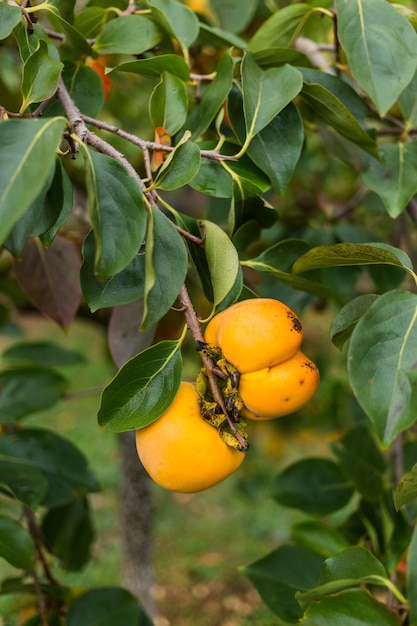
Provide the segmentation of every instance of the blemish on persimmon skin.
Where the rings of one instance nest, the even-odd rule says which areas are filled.
[[[287,316],[292,322],[292,330],[294,330],[299,333],[303,332],[303,328],[301,323],[298,317],[292,311],[288,310],[287,312]]]

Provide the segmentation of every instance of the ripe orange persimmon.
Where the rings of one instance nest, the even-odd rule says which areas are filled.
[[[277,300],[265,298],[259,298],[238,302],[214,317],[207,326],[205,333],[206,342],[220,347],[225,359],[240,372],[239,391],[244,407],[241,412],[243,416],[253,419],[270,419],[292,413],[306,404],[318,389],[320,378],[317,366],[300,351],[303,334],[302,325],[298,317],[289,307]]]
[[[182,382],[173,403],[161,417],[149,425],[136,431],[136,446],[139,458],[152,479],[160,486],[172,491],[183,493],[192,493],[207,489],[224,480],[238,468],[245,458],[245,454],[226,444],[221,438],[216,429],[205,421],[201,415],[198,395],[193,384]]]

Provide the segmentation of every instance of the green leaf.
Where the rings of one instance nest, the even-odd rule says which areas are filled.
[[[240,274],[240,267],[238,254],[236,249],[227,234],[217,225],[211,221],[203,220],[202,222],[205,234],[204,246],[214,294],[214,307],[217,308],[233,289]]]
[[[165,128],[169,135],[174,135],[184,125],[188,110],[188,101],[187,94],[184,82],[177,77],[167,72],[163,72],[160,81],[153,91],[149,103],[149,111],[153,126]]]
[[[19,112],[23,114],[30,104],[41,102],[53,96],[57,89],[62,69],[64,64],[50,58],[47,44],[40,39],[38,47],[26,60],[23,67],[22,88],[23,101]]]
[[[59,62],[60,60],[60,55],[56,46],[52,43],[44,29],[39,24],[33,23],[33,31],[29,36],[24,20],[21,20],[14,29],[13,34],[17,41],[21,58],[24,63],[39,47],[40,40],[47,44],[50,59]]]
[[[367,110],[366,106],[356,93],[348,84],[329,74],[315,70],[301,68],[304,82],[301,97],[331,126],[344,137],[355,143],[378,159],[378,148],[375,140],[363,126]]]
[[[254,60],[252,53],[246,52],[242,64],[242,84],[243,102],[246,130],[246,138],[245,143],[249,142],[254,136],[267,126],[278,113],[302,90],[302,74],[289,64],[279,68],[272,68],[265,70],[261,70]]]
[[[293,275],[290,272],[291,267],[295,260],[305,253],[311,247],[306,241],[293,239],[284,240],[262,252],[258,257],[249,260],[241,261],[242,265],[249,267],[260,272],[265,272],[284,283],[292,287],[320,297],[328,297],[331,291],[323,285],[317,282]]]
[[[61,160],[57,159],[54,177],[46,195],[45,212],[54,217],[53,224],[47,230],[40,233],[40,239],[43,245],[48,248],[52,245],[57,234],[68,218],[73,208],[73,187],[72,182],[63,165]]]
[[[410,128],[416,125],[417,121],[417,71],[413,77],[411,81],[402,92],[399,97],[398,102],[399,106],[404,117]]]
[[[226,3],[222,0],[210,0],[210,8],[215,14],[220,27],[226,31],[234,33],[242,32],[251,21],[255,13],[258,4],[257,0],[247,0],[243,3],[239,0],[230,0]]]
[[[407,564],[407,595],[409,603],[410,616],[410,620],[412,624],[417,622],[417,527],[414,527],[413,533],[408,547]]]
[[[136,181],[121,164],[112,158],[93,150],[88,150],[87,186],[89,205],[89,210],[96,242],[95,272],[98,278],[106,279],[126,268],[138,252],[145,238],[146,224],[146,210],[142,191]]]
[[[186,82],[189,78],[189,67],[182,57],[172,54],[166,54],[153,57],[126,62],[115,66],[112,71],[118,71],[135,73],[149,78],[160,79],[162,72],[168,72]]]
[[[310,520],[294,524],[291,528],[291,537],[297,544],[303,546],[312,550],[326,558],[334,555],[349,547],[349,542],[339,531],[321,522]]]
[[[53,370],[44,367],[26,366],[0,372],[0,385],[1,389],[0,404],[0,423],[10,423],[23,418],[34,412],[49,408],[58,402],[67,387],[66,379]]]
[[[200,165],[200,151],[197,145],[190,140],[191,133],[186,131],[174,150],[168,154],[157,174],[151,188],[160,188],[166,190],[173,190],[181,187],[185,185],[195,176],[199,169]]]
[[[232,82],[234,65],[230,51],[226,51],[223,55],[218,65],[216,75],[203,90],[201,98],[191,111],[186,121],[184,129],[190,130],[193,139],[198,139],[206,131],[217,114],[223,105],[232,86]]]
[[[7,38],[11,33],[17,24],[21,23],[22,17],[22,12],[18,6],[13,6],[6,4],[2,3],[0,6],[0,40]]]
[[[150,347],[128,361],[119,371],[103,392],[98,417],[98,424],[106,430],[113,432],[121,432],[144,427],[153,422],[167,410],[173,401],[180,385],[182,373],[181,341],[165,340]]]
[[[68,612],[67,619],[67,626],[109,626],[112,624],[128,624],[132,626],[153,626],[150,621],[140,608],[136,599],[127,590],[116,587],[102,587],[87,591],[73,601]]]
[[[363,294],[348,302],[338,313],[331,324],[330,331],[330,335],[333,342],[339,349],[342,349],[344,345],[349,339],[357,323],[379,296],[376,294]]]
[[[358,322],[352,334],[348,354],[348,373],[353,390],[360,404],[375,425],[382,444],[386,446],[392,443],[398,433],[407,428],[415,421],[414,407],[417,400],[417,375],[415,367],[415,356],[417,348],[417,296],[410,292],[395,290],[381,295]]]
[[[216,43],[222,46],[233,46],[241,50],[247,49],[248,45],[246,40],[230,32],[220,28],[211,26],[200,21],[200,34],[203,40],[204,39],[208,38],[212,45]]]
[[[47,481],[43,473],[32,465],[30,461],[24,462],[2,455],[0,456],[0,491],[5,494],[32,508],[34,508],[41,503],[46,493],[48,485]]]
[[[413,467],[411,470],[402,475],[398,483],[395,487],[394,494],[394,504],[397,511],[405,504],[406,504],[417,497],[417,468]]]
[[[175,301],[184,282],[188,268],[188,260],[187,249],[181,237],[170,220],[158,209],[153,209],[148,221],[148,230],[146,238],[145,260],[144,313],[140,330],[144,330],[157,323],[168,311]]]
[[[352,497],[354,490],[348,482],[337,465],[332,460],[321,458],[309,458],[294,463],[286,468],[272,480],[270,491],[271,495],[280,505],[292,508],[296,508],[313,515],[327,515],[344,507]]]
[[[214,298],[209,268],[206,255],[203,248],[188,239],[186,239],[188,250],[193,263],[201,283],[202,288],[205,296],[212,303]],[[198,221],[182,213],[177,212],[175,215],[175,219],[178,226],[187,232],[202,240],[202,234],[199,223]]]
[[[105,280],[100,280],[95,276],[94,269],[96,254],[96,246],[94,234],[91,230],[83,243],[82,251],[83,255],[83,262],[80,273],[80,281],[83,294],[91,311],[94,312],[99,309],[122,305],[137,301],[142,298],[144,294],[145,278],[145,255],[142,253],[137,254],[129,264],[121,271]]]
[[[359,589],[354,589],[323,598],[318,602],[314,602],[310,604],[301,622],[302,626],[367,626],[374,624],[380,626],[400,626],[401,620],[398,614],[392,612],[383,604],[379,602],[365,590]]]
[[[283,47],[272,47],[264,50],[260,50],[252,53],[257,64],[263,69],[289,64],[294,66],[298,66],[298,70],[305,66],[310,67],[311,64],[306,56],[300,51],[293,48]]]
[[[384,490],[385,474],[386,466],[384,457],[372,433],[367,425],[359,425],[346,433],[342,438],[331,444],[331,448],[339,463],[339,466],[344,474],[352,482],[359,493],[367,500],[374,501],[381,497]]]
[[[64,83],[73,101],[83,114],[93,117],[97,117],[104,104],[104,93],[102,80],[98,74],[93,68],[86,65],[80,65],[66,60],[62,76]],[[45,108],[44,115],[51,117],[55,115],[61,115],[66,116],[61,103],[58,99],[53,99]]]
[[[121,15],[106,23],[103,29],[97,38],[93,48],[97,54],[129,54],[136,55],[141,54],[155,47],[161,40],[163,36],[159,27],[151,20],[146,17],[139,15]]]
[[[39,471],[45,476],[48,482],[48,489],[41,503],[46,507],[51,508],[65,504],[73,499],[75,495],[98,491],[98,482],[90,469],[84,456],[74,444],[51,431],[33,428],[26,428],[0,437],[0,458],[7,457],[11,462],[22,461]]]
[[[395,103],[403,90],[410,82],[416,70],[417,60],[415,53],[417,38],[415,31],[406,18],[385,0],[335,0],[337,14],[338,36],[346,54],[350,72],[354,78],[374,102],[381,116],[385,115],[390,107]]]
[[[0,515],[0,557],[3,558],[15,568],[26,570],[32,568],[32,557],[34,556],[35,546],[32,538],[28,531],[19,523],[15,520],[5,515]]]
[[[374,264],[391,265],[402,268],[407,271],[412,272],[412,265],[410,259],[403,251],[386,244],[370,242],[366,244],[349,244],[343,243],[331,245],[319,246],[313,248],[300,257],[294,264],[292,270],[295,275],[304,272],[327,267],[332,267],[358,265],[372,265]]]
[[[45,367],[52,367],[78,364],[85,361],[84,354],[73,349],[65,348],[51,341],[40,340],[38,341],[22,341],[13,345],[2,353],[2,358],[8,361],[15,362],[30,362]]]
[[[57,25],[56,28],[61,30],[65,35],[65,46],[67,46],[77,53],[77,58],[84,56],[93,56],[93,51],[90,45],[79,31],[68,21],[64,18],[65,10],[68,6],[68,2],[66,7],[59,7],[56,9],[52,5],[58,0],[54,0],[54,2],[50,2],[48,10],[53,16],[53,22]]]
[[[311,11],[311,6],[305,3],[296,3],[296,4],[279,9],[258,28],[249,43],[249,47],[252,53],[279,46],[289,47],[300,32],[306,15]]]
[[[0,171],[0,213],[2,217],[0,224],[0,242],[3,242],[13,226],[42,191],[49,177],[55,166],[55,151],[59,143],[66,123],[64,118],[53,118],[44,120],[34,119],[24,119],[3,121],[0,126],[0,160],[2,164]]]
[[[152,10],[153,14],[162,25],[165,30],[179,42],[184,52],[197,38],[199,31],[199,20],[193,11],[187,7],[173,0],[148,0],[148,3]]]
[[[417,142],[381,145],[380,149],[381,161],[370,161],[367,169],[361,172],[362,180],[369,188],[380,196],[389,215],[394,218],[401,214],[408,203],[417,191],[417,167],[416,163],[417,155]]]
[[[277,212],[257,193],[256,193],[246,181],[238,180],[233,183],[233,192],[231,208],[229,214],[228,221],[230,232],[234,235],[239,228],[250,220],[256,220],[261,228],[269,228],[277,221],[278,217]]]
[[[311,550],[300,546],[283,545],[266,556],[240,569],[242,573],[248,578],[256,588],[265,604],[281,619],[291,623],[297,623],[302,614],[300,607],[294,597],[295,592],[310,589],[317,581],[323,560],[322,556]]]

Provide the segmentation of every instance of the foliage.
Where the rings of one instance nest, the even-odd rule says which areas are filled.
[[[417,310],[414,242],[416,238],[417,7],[414,0],[313,0],[304,3],[275,0],[181,2],[177,0],[113,0],[22,2],[0,1],[0,241],[2,245],[0,317],[4,332],[10,330],[20,307],[32,306],[66,330],[81,313],[108,321],[109,343],[119,370],[102,394],[98,425],[111,432],[141,428],[155,421],[171,404],[179,388],[190,343],[202,341],[201,323],[239,300],[260,296],[276,297],[301,312],[309,307],[330,311],[333,321],[329,331],[336,347],[344,351],[355,410],[329,448],[328,458],[312,457],[296,461],[272,480],[271,495],[279,504],[305,512],[307,520],[294,526],[288,542],[242,569],[275,616],[277,625],[417,624],[416,511],[417,482],[415,437]],[[125,589],[78,590],[61,586],[50,566],[57,558],[64,569],[79,571],[89,559],[93,534],[88,495],[100,488],[83,453],[53,430],[26,426],[31,414],[54,405],[66,395],[65,367],[79,357],[53,345],[18,344],[3,355],[0,408],[0,466],[2,499],[14,505],[0,519],[0,556],[17,569],[15,578],[2,581],[1,594],[29,594],[37,610],[25,624],[106,623],[121,616],[131,624],[149,624],[149,619]],[[323,419],[329,429],[336,398],[325,398],[329,409]],[[171,307],[179,309],[173,323]],[[180,331],[185,321],[191,333]]]

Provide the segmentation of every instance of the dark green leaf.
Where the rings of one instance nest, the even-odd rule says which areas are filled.
[[[220,27],[226,31],[234,33],[238,33],[245,29],[252,19],[257,8],[258,3],[257,0],[247,0],[243,3],[239,0],[229,0],[227,3],[222,0],[210,0],[210,8],[215,14]]]
[[[6,4],[2,3],[0,6],[0,40],[7,38],[15,27],[22,19],[22,14],[20,8],[17,6],[13,6]]]
[[[164,70],[186,82],[189,78],[189,69],[183,58],[177,55],[171,54],[166,54],[148,58],[130,61],[120,64],[112,69],[124,72],[136,73],[149,78],[159,79]]]
[[[249,46],[246,40],[230,32],[220,28],[211,26],[202,22],[200,24],[200,37],[204,40],[205,36],[209,40],[210,44],[217,43],[223,46],[233,46],[240,50],[244,50]]]
[[[112,158],[93,150],[88,150],[89,162],[87,184],[90,216],[92,221],[96,244],[95,272],[98,278],[107,279],[126,268],[138,252],[145,238],[146,222],[146,210],[142,191],[137,182],[122,165]]]
[[[93,68],[86,65],[80,65],[66,60],[62,76],[65,85],[70,95],[77,107],[81,110],[83,114],[93,117],[97,117],[103,106],[104,102],[104,93],[102,80],[98,74]],[[50,117],[57,115],[65,115],[62,105],[58,99],[54,99],[46,106],[44,114]]]
[[[388,2],[384,0],[336,0],[335,5],[337,13],[338,36],[346,54],[350,72],[354,78],[374,102],[381,116],[385,115],[411,80],[416,70],[417,58],[415,54],[417,35],[407,19]]]
[[[306,66],[310,68],[311,64],[306,56],[300,51],[293,48],[283,47],[273,47],[258,51],[253,53],[255,61],[262,69],[266,69],[270,67],[275,67],[287,64],[287,63],[294,66]]]
[[[359,321],[352,334],[348,355],[348,373],[353,390],[361,406],[374,423],[378,434],[384,446],[391,444],[398,433],[407,428],[415,421],[414,407],[417,400],[417,377],[416,362],[417,340],[417,296],[409,292],[396,290],[380,296]]]
[[[43,429],[28,428],[9,434],[0,437],[0,455],[5,456],[12,462],[23,461],[31,465],[37,470],[42,472],[48,481],[48,489],[42,501],[43,505],[50,508],[63,505],[72,500],[76,494],[84,494],[90,492],[98,491],[98,485],[95,477],[89,468],[86,459],[74,444],[54,433]]]
[[[228,216],[229,229],[233,236],[242,225],[251,220],[256,220],[261,228],[269,228],[277,221],[278,215],[274,208],[267,204],[263,198],[255,192],[246,182],[241,180],[233,182],[233,192],[231,208]]]
[[[164,128],[171,137],[183,126],[188,110],[188,103],[187,94],[184,81],[173,75],[167,72],[163,72],[160,81],[153,91],[149,103],[149,110],[152,123],[155,128],[160,127]]]
[[[84,56],[92,56],[93,52],[91,47],[84,37],[65,17],[65,8],[60,5],[56,11],[50,11],[53,15],[53,21],[57,24],[57,28],[65,34],[65,45],[77,53],[77,58]],[[50,5],[57,4],[57,0],[47,3]],[[66,7],[68,10],[68,3],[66,3]]]
[[[346,304],[338,313],[331,324],[330,335],[333,342],[339,349],[342,349],[345,343],[350,337],[357,323],[379,296],[375,294],[364,294],[355,298]]]
[[[101,54],[130,54],[134,55],[141,54],[153,48],[159,43],[162,38],[162,34],[160,28],[152,21],[146,17],[141,15],[121,15],[106,23],[103,29],[97,38],[93,48],[96,53]]]
[[[26,529],[14,519],[4,515],[0,515],[0,556],[10,563],[13,567],[21,569],[30,569],[32,566],[32,558],[34,554],[35,548],[32,537]]]
[[[353,489],[347,481],[338,466],[330,460],[322,458],[309,458],[294,463],[285,469],[272,480],[270,491],[273,498],[280,504],[287,507],[299,509],[307,513],[317,515],[327,515],[344,507],[349,501],[353,494]]]
[[[175,148],[165,159],[152,185],[152,188],[160,188],[166,190],[173,190],[181,187],[187,184],[198,172],[200,165],[200,151],[198,147],[194,142],[190,141],[191,132],[187,131],[186,132]]]
[[[50,247],[59,231],[69,216],[73,207],[73,188],[72,183],[60,159],[57,160],[54,177],[46,196],[46,200],[45,209],[46,213],[54,216],[54,220],[52,226],[46,231],[40,232],[40,237],[42,244],[46,247]]]
[[[146,238],[145,269],[144,313],[140,329],[144,330],[150,327],[160,320],[168,311],[175,301],[184,282],[188,268],[188,258],[187,249],[181,237],[170,220],[158,209],[153,209],[148,221],[148,229]]]
[[[337,530],[318,521],[309,520],[295,524],[291,528],[291,537],[297,544],[303,546],[312,550],[326,558],[334,555],[348,548],[350,544],[346,538]]]
[[[50,341],[32,341],[28,342],[24,341],[14,344],[3,352],[2,358],[8,361],[16,362],[29,362],[46,367],[51,367],[78,364],[84,362],[85,358],[83,354],[73,349],[63,347]]]
[[[187,244],[190,255],[198,275],[200,279],[203,290],[206,297],[212,303],[214,298],[209,268],[206,255],[204,250],[202,247],[187,239]],[[177,212],[175,218],[178,226],[187,232],[191,233],[195,237],[202,240],[202,233],[200,229],[199,222],[184,214]]]
[[[322,556],[313,551],[303,547],[290,545],[282,545],[270,554],[241,569],[244,574],[254,585],[265,603],[279,618],[291,623],[297,623],[302,614],[300,607],[294,597],[295,591],[302,591],[310,589],[317,581],[323,560]]]
[[[261,25],[251,39],[249,45],[251,52],[258,52],[270,48],[280,46],[288,46],[293,43],[294,39],[300,31],[304,19],[307,13],[311,12],[311,7],[305,3],[297,3],[278,10]]]
[[[410,614],[410,619],[411,623],[416,623],[417,619],[417,527],[415,527],[411,539],[408,550],[407,567],[408,571],[407,580],[407,594],[409,602]]]
[[[54,60],[49,57],[49,52],[47,44],[40,39],[38,48],[28,57],[23,66],[22,87],[23,102],[20,108],[20,113],[24,113],[30,104],[41,102],[54,95],[56,91],[63,66],[63,63]]]
[[[184,51],[196,40],[199,30],[199,21],[195,13],[187,7],[173,0],[147,0],[150,6],[153,14],[167,32],[177,39]]]
[[[121,432],[143,427],[154,421],[166,411],[174,399],[180,385],[182,372],[181,342],[177,341],[166,340],[152,346],[131,359],[121,368],[114,378],[103,391],[98,418],[99,425],[104,429],[114,432]]]
[[[79,597],[75,599],[70,608],[67,617],[67,626],[111,626],[117,624],[125,624],[131,626],[153,626],[150,621],[140,608],[136,599],[127,590],[116,587],[102,587],[88,591]]]
[[[130,303],[138,300],[143,297],[144,293],[145,275],[145,255],[140,253],[135,256],[125,269],[105,280],[100,280],[95,276],[94,269],[96,254],[96,246],[94,234],[91,230],[84,241],[82,249],[83,257],[83,262],[80,273],[80,280],[83,293],[89,307],[92,312],[102,308],[106,308]]]
[[[402,92],[399,97],[398,103],[400,107],[402,113],[405,119],[408,123],[410,127],[414,127],[417,122],[417,71],[414,75],[412,80]]]
[[[46,493],[48,485],[47,481],[44,475],[41,471],[34,467],[30,460],[27,463],[2,455],[0,459],[0,491],[10,497],[15,499],[28,506],[33,508],[40,504]]]
[[[0,241],[3,242],[13,226],[29,207],[41,192],[55,166],[55,153],[65,126],[65,118],[55,118],[46,120],[32,119],[24,119],[3,121],[0,126],[0,160],[2,164],[0,171],[0,212],[2,217],[0,225]]]
[[[394,494],[394,503],[397,510],[401,508],[405,504],[406,504],[417,497],[417,467],[413,467],[411,470],[402,475],[398,483],[395,487]]]
[[[10,423],[23,418],[34,412],[51,407],[60,399],[67,386],[67,380],[53,370],[42,367],[23,366],[15,369],[6,370],[0,373],[0,386],[1,390],[0,403],[0,423]]]

